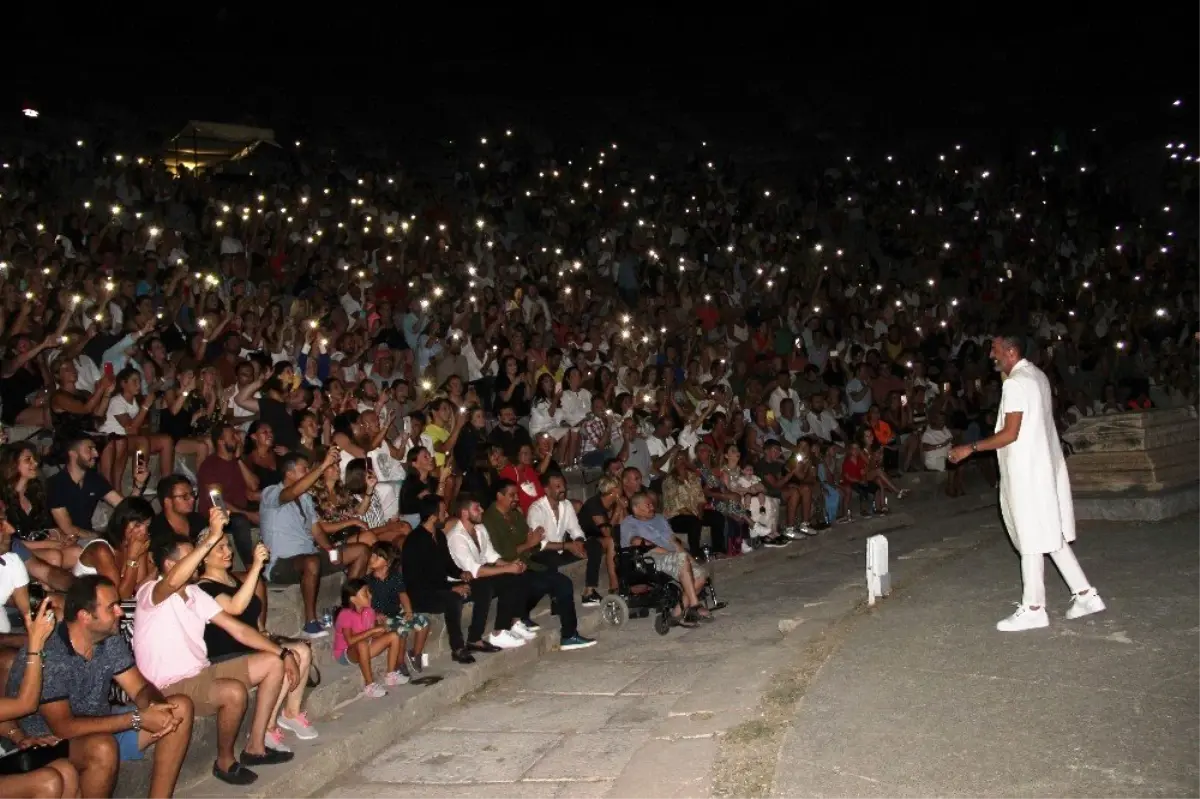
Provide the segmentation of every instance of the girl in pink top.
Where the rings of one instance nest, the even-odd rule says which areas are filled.
[[[389,629],[384,621],[377,621],[376,613],[371,606],[371,592],[365,581],[360,579],[352,579],[343,584],[341,606],[334,624],[333,657],[341,664],[357,663],[364,679],[364,695],[370,698],[381,698],[388,692],[374,680],[371,661],[373,657],[387,651],[387,672],[384,682],[388,687],[407,683],[410,678],[399,670],[399,663],[404,651],[404,642],[398,633]]]

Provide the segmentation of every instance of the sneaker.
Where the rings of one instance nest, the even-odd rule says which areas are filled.
[[[212,768],[212,775],[222,781],[228,784],[238,786],[244,786],[252,784],[257,780],[257,774],[244,766],[236,760],[228,770],[221,770],[215,761]]]
[[[812,537],[818,535],[818,531],[814,529],[807,523],[803,523],[797,528],[800,535]]]
[[[288,753],[293,751],[288,747],[284,741],[284,735],[282,729],[276,728],[267,731],[265,735],[265,747],[269,750]]]
[[[422,658],[406,648],[404,656],[405,663],[409,672],[419,674],[423,671]]]
[[[329,631],[317,620],[311,620],[305,624],[302,631],[302,635],[308,638],[313,639],[324,637],[329,635]]]
[[[407,684],[410,679],[409,677],[398,670],[396,671],[388,672],[385,676],[385,686],[392,687]]]
[[[596,640],[587,638],[577,634],[561,640],[560,647],[563,650],[570,650],[587,648],[595,645],[597,642]]]
[[[1023,605],[1018,605],[1017,610],[1010,616],[998,622],[996,626],[997,630],[1004,632],[1015,632],[1048,627],[1048,616],[1044,607],[1035,610]]]
[[[252,766],[273,765],[281,764],[291,761],[294,757],[294,753],[288,751],[286,752],[265,748],[264,754],[259,755],[249,753],[245,750],[241,753],[240,762],[246,765]]]
[[[582,607],[598,607],[601,603],[601,598],[597,592],[590,592],[582,597],[580,603]]]
[[[1104,611],[1107,607],[1094,589],[1088,589],[1087,594],[1075,594],[1072,598],[1071,604],[1065,614],[1065,618],[1069,620]]]
[[[748,554],[754,551],[754,548],[750,544],[743,540],[741,547],[741,553],[744,555]]]
[[[535,633],[539,632],[541,629],[540,625],[527,617],[522,619],[518,620],[519,624],[523,625],[526,630]]]
[[[362,695],[368,698],[377,699],[385,697],[387,695],[387,691],[377,683],[373,682],[364,687]]]
[[[771,548],[781,548],[786,546],[790,541],[781,535],[766,539],[764,546]]]
[[[526,641],[532,641],[537,637],[537,633],[531,630],[521,622],[517,620],[509,630],[509,634]]]
[[[519,636],[508,630],[502,630],[493,633],[487,638],[487,642],[496,647],[503,649],[514,649],[526,644],[527,640],[523,637]]]
[[[784,528],[780,534],[781,537],[791,540],[795,540],[803,537],[802,531],[792,525]]]
[[[297,736],[300,740],[310,740],[318,737],[318,733],[315,728],[308,719],[306,712],[302,712],[293,717],[288,717],[282,713],[279,716],[277,722],[278,726],[291,732]]]

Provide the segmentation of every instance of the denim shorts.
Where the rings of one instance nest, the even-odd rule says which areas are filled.
[[[138,742],[139,732],[129,728],[114,735],[119,751],[119,761],[125,762],[141,761],[144,757],[144,752],[139,749]],[[135,706],[117,706],[113,708],[116,714],[130,713],[136,710]]]

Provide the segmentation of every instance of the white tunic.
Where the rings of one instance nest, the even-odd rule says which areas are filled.
[[[1076,538],[1074,511],[1068,472],[1053,419],[1051,389],[1045,373],[1023,358],[1014,367],[1004,382],[996,431],[1002,430],[1006,413],[1022,412],[1022,423],[1017,440],[997,451],[1001,479],[1000,500],[1002,515],[1011,540],[1021,554],[1044,554],[1056,551]]]

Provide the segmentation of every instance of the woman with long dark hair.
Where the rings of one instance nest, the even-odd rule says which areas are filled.
[[[80,552],[76,536],[56,529],[46,499],[46,489],[39,472],[39,459],[35,447],[26,441],[6,445],[0,452],[0,497],[4,502],[6,516],[16,535],[26,547],[51,564],[70,570],[78,560]]]
[[[122,600],[132,600],[138,586],[148,580],[156,578],[158,573],[149,552],[149,525],[155,514],[151,503],[139,497],[130,497],[121,501],[115,508],[101,537],[88,542],[82,550],[73,570],[74,576],[102,575],[113,582]]]

